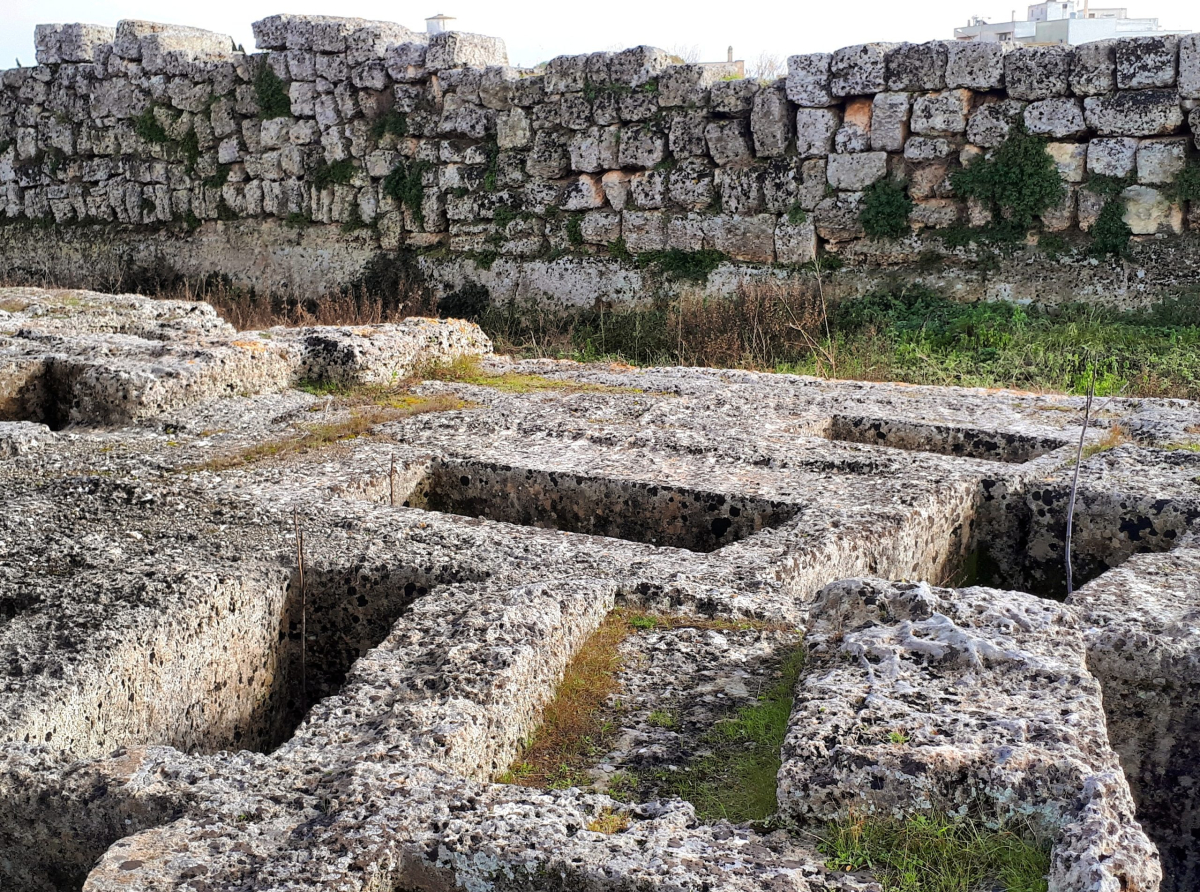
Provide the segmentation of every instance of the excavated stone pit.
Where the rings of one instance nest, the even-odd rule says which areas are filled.
[[[0,329],[0,373],[7,415],[0,434],[0,886],[21,890],[586,889],[867,890],[870,879],[828,871],[810,835],[847,813],[901,816],[941,810],[1034,827],[1051,849],[1051,889],[1189,890],[1200,881],[1196,771],[1200,593],[1200,454],[1200,408],[1182,400],[1110,400],[1086,440],[1098,445],[1117,424],[1132,440],[1084,459],[1075,522],[1076,593],[1063,604],[1061,530],[1084,400],[1073,397],[845,382],[727,370],[627,368],[493,357],[487,339],[470,324],[413,319],[396,325],[235,333],[202,304],[9,288]],[[798,681],[777,781],[782,830],[704,820],[654,776],[699,756],[706,728],[754,701],[798,644],[810,655]],[[590,767],[597,786],[544,791],[496,783],[538,726],[566,666],[615,608],[671,618],[624,641],[617,742]],[[383,385],[427,364],[476,355],[481,382],[516,371],[557,385],[529,389],[426,380],[411,392],[441,411],[385,414],[317,447],[289,448],[316,425],[335,430],[362,406],[293,389],[302,378]],[[83,369],[43,415],[15,413],[17,372],[61,360]],[[600,791],[631,767],[650,780],[616,799]],[[625,816],[625,828],[601,833],[599,816]]]

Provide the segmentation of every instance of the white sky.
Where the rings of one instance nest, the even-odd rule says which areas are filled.
[[[339,15],[395,21],[415,30],[424,30],[424,17],[442,12],[457,17],[457,28],[504,38],[512,64],[530,66],[561,54],[617,49],[644,43],[670,49],[698,46],[702,61],[725,60],[727,46],[733,45],[736,58],[752,61],[762,52],[780,55],[830,50],[868,41],[918,41],[952,37],[952,29],[977,13],[989,21],[1009,21],[1015,5],[1023,19],[1025,4],[1012,0],[924,0],[914,3],[897,0],[858,0],[854,2],[816,2],[758,3],[749,11],[728,0],[684,3],[608,0],[584,5],[577,0],[428,0],[445,6],[421,6],[376,0],[211,0],[198,4],[173,4],[157,0],[0,0],[0,69],[13,67],[17,58],[26,66],[34,64],[33,31],[35,23],[79,21],[113,25],[121,18],[140,18],[202,27],[227,33],[252,52],[251,21],[279,12]],[[1193,0],[1154,0],[1144,5],[1133,0],[1131,16],[1157,16],[1164,27],[1175,29],[1200,28],[1200,10]]]

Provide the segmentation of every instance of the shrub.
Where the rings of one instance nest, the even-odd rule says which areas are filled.
[[[330,163],[320,161],[309,173],[309,178],[316,189],[320,190],[335,184],[344,185],[350,183],[353,178],[355,170],[353,161],[349,159],[343,159]]]
[[[156,117],[154,111],[154,106],[150,105],[132,121],[133,130],[138,137],[147,143],[162,144],[169,142],[169,138],[165,130]]]
[[[373,123],[371,130],[371,136],[376,142],[386,136],[391,136],[398,139],[407,135],[407,118],[405,114],[394,109],[390,109]]]
[[[252,82],[259,111],[259,117],[264,120],[291,116],[291,105],[288,90],[282,79],[272,69],[264,56],[255,67]]]
[[[1129,244],[1132,232],[1124,220],[1124,201],[1119,194],[1107,200],[1091,230],[1092,241],[1088,252],[1095,256],[1111,256],[1121,258],[1129,254]]]
[[[402,160],[383,181],[383,193],[403,206],[408,208],[418,226],[423,228],[424,220],[422,207],[424,195],[423,176],[430,167],[429,162],[418,160],[407,161]]]
[[[860,212],[860,220],[868,236],[883,238],[899,238],[909,232],[908,220],[913,204],[907,193],[905,185],[889,179],[885,179],[876,182],[865,190],[862,208]]]
[[[798,203],[792,205],[787,212],[787,218],[790,225],[800,225],[807,221],[807,215],[804,209]]]
[[[991,210],[994,221],[991,228],[1001,240],[1018,241],[1036,224],[1039,215],[1062,199],[1064,188],[1052,158],[1046,153],[1047,139],[1027,133],[1023,123],[1018,122],[991,159],[979,157],[951,178],[953,190],[963,198],[976,198]]]
[[[439,316],[450,318],[456,318],[474,321],[480,318],[490,305],[491,297],[489,289],[480,283],[467,282],[461,288],[442,297],[436,305]]]
[[[569,243],[573,246],[577,247],[582,245],[584,241],[582,234],[582,218],[578,214],[569,216],[566,222],[566,233]]]
[[[640,266],[654,265],[661,269],[668,277],[702,282],[706,280],[713,270],[727,259],[727,255],[719,251],[708,249],[688,252],[676,248],[663,251],[644,252],[636,257]]]

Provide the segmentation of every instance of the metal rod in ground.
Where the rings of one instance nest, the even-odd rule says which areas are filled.
[[[298,517],[298,510],[293,507],[293,520],[297,546],[298,579],[300,598],[300,652],[301,686],[300,699],[302,712],[307,712],[306,638],[306,597],[304,567],[304,548],[303,533],[300,527]]]
[[[389,476],[390,507],[395,507],[395,490],[396,468],[396,462],[394,452],[391,456]]]
[[[1085,414],[1080,436],[1067,510],[1065,544],[1066,591],[1069,597],[1073,592],[1073,572],[1071,554],[1071,547],[1073,527],[1073,518],[1079,478],[1080,467],[1083,457],[1084,442],[1088,428],[1095,387],[1095,371],[1093,367],[1085,405]]]

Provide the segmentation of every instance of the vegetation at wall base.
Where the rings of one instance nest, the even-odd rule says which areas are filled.
[[[907,192],[905,184],[889,179],[882,179],[871,185],[864,191],[862,208],[860,212],[860,221],[867,235],[873,237],[896,239],[909,233],[909,216],[913,207],[913,203]]]
[[[963,198],[975,198],[989,209],[998,225],[1005,224],[996,232],[1017,241],[1037,224],[1039,215],[1063,199],[1064,188],[1053,160],[1046,151],[1048,141],[1044,138],[1029,133],[1019,120],[1012,128],[1008,137],[990,158],[980,156],[963,169],[952,175],[951,182],[954,193]]]
[[[973,892],[984,889],[998,889],[1007,892],[1045,892],[1050,865],[1050,848],[1026,834],[1003,830],[990,830],[970,820],[952,820],[944,817],[919,815],[902,820],[875,818],[852,819],[829,825],[818,846],[831,869],[853,872],[869,871],[887,892]]]

